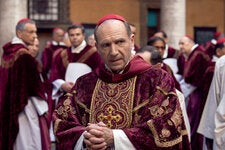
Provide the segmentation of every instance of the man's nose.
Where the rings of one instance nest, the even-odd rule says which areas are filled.
[[[113,45],[112,43],[110,53],[112,55],[116,55],[118,52],[117,47],[114,43]]]

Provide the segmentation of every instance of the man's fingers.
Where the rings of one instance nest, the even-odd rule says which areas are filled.
[[[104,133],[104,132],[98,129],[92,129],[88,131],[89,133],[97,137],[102,137]]]
[[[102,150],[106,149],[107,145],[107,143],[103,141],[105,140],[102,138],[92,137],[88,139],[85,138],[84,140],[84,144],[85,143],[87,148],[90,149],[94,150],[98,150],[102,149]]]
[[[89,132],[85,132],[83,135],[85,139],[88,139],[93,136],[93,134],[92,136]]]
[[[107,146],[106,142],[101,142],[103,143],[93,144],[88,148],[91,148],[93,150],[100,150],[100,149],[104,150],[108,147]]]
[[[104,142],[105,141],[104,138],[92,137],[88,139],[92,144],[99,144]]]

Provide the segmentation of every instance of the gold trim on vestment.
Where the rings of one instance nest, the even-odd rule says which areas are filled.
[[[99,79],[98,80],[95,87],[93,94],[92,99],[90,110],[90,119],[89,117],[91,123],[97,123],[101,121],[107,125],[110,128],[116,129],[129,128],[131,124],[132,120],[132,114],[133,107],[134,95],[136,80],[137,77],[134,77],[119,83],[107,83]]]
[[[58,128],[59,124],[62,120],[60,119],[56,119],[54,123],[53,130],[55,136],[56,134],[56,132]],[[56,141],[58,141],[57,136],[54,137],[56,137]]]
[[[11,59],[7,60],[4,60],[2,57],[1,64],[2,68],[9,68],[13,66],[15,61],[22,55],[25,54],[29,54],[30,56],[30,54],[26,48],[20,48]]]
[[[63,64],[66,69],[69,63],[68,56],[67,49],[63,49],[60,54],[62,61]]]
[[[78,100],[76,100],[76,102],[81,108],[85,109],[85,112],[90,114],[90,109],[87,108],[87,106]]]
[[[64,104],[60,106],[56,111],[58,115],[62,116],[62,119],[67,120],[68,116],[69,113],[74,114],[75,114],[75,108],[71,106],[71,101],[69,97],[71,96],[67,97],[67,99],[62,103]]]
[[[178,108],[180,107],[175,106],[176,108],[174,112],[173,111],[169,106],[170,101],[169,100],[169,95],[173,95],[177,97],[177,95],[173,92],[166,93],[168,92],[166,92],[161,88],[157,86],[156,88],[164,95],[166,96],[166,100],[165,98],[160,105],[158,104],[153,106],[149,108],[150,112],[150,113],[153,117],[153,119],[148,120],[147,123],[149,127],[153,134],[156,145],[160,147],[170,147],[175,145],[181,142],[182,140],[182,136],[187,134],[187,131],[182,129],[183,122],[181,109]],[[162,125],[162,129],[158,133],[154,125],[153,120],[154,118],[158,118],[166,115],[173,112],[172,116],[166,120],[165,119],[165,126],[174,126],[174,127],[179,134],[180,132],[180,136],[175,139],[171,140],[169,140],[170,137],[173,133],[168,129],[164,127],[164,125]]]
[[[84,63],[93,53],[97,51],[98,50],[94,47],[91,48],[83,55],[79,58],[76,62]],[[69,62],[67,49],[66,49],[62,50],[62,51],[60,55],[61,56],[64,67],[67,68],[67,66],[68,66],[70,62]]]
[[[182,134],[177,138],[173,140],[169,141],[164,141],[166,142],[160,141],[160,139],[157,132],[155,128],[152,120],[148,120],[150,121],[147,121],[147,123],[149,127],[153,134],[156,145],[160,147],[171,147],[181,142],[182,140]]]
[[[150,98],[146,100],[145,100],[140,104],[135,107],[134,106],[133,112],[135,112],[139,110],[141,108],[145,106],[149,103],[151,98]]]
[[[81,62],[82,63],[86,61],[91,55],[97,51],[96,47],[93,47],[89,49],[85,54],[86,55],[83,55],[79,60],[78,58],[77,62]]]
[[[170,95],[174,95],[176,96],[178,95],[174,92],[169,92],[169,93],[163,90],[161,87],[157,86],[156,89],[158,90],[166,96]]]

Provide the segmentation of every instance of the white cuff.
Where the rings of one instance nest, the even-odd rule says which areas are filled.
[[[120,150],[124,149],[135,150],[135,148],[126,135],[123,131],[124,130],[117,129],[113,129],[114,140],[114,144],[115,150]]]
[[[84,150],[87,149],[83,147],[83,142],[84,138],[83,134],[87,131],[83,132],[79,139],[78,140],[74,148],[74,150]]]
[[[57,94],[57,93],[61,88],[62,84],[66,82],[65,81],[61,79],[58,79],[52,82],[52,83],[54,86],[52,94],[53,96]]]

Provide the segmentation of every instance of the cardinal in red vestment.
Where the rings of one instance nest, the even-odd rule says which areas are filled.
[[[190,149],[190,145],[187,134],[178,98],[172,77],[166,72],[161,69],[153,67],[147,63],[139,56],[132,56],[131,51],[134,41],[134,35],[131,33],[129,25],[123,17],[115,14],[109,14],[104,17],[98,22],[95,30],[96,44],[98,50],[104,62],[101,66],[89,73],[79,78],[70,92],[65,95],[64,100],[60,102],[53,114],[54,122],[54,130],[57,140],[57,148],[62,149],[79,149],[83,148],[92,149],[136,149],[140,150],[153,149],[157,150],[162,149]]]
[[[48,110],[48,107],[45,96],[45,87],[40,77],[40,72],[41,70],[39,64],[36,60],[31,54],[27,46],[32,45],[37,36],[36,31],[37,31],[35,23],[31,20],[26,18],[19,21],[16,27],[16,31],[17,35],[12,41],[8,43],[3,46],[3,54],[0,69],[0,102],[0,150],[25,149],[29,149],[31,146],[36,149],[49,150],[50,148],[50,141],[48,131],[48,125],[46,119],[46,114]]]

